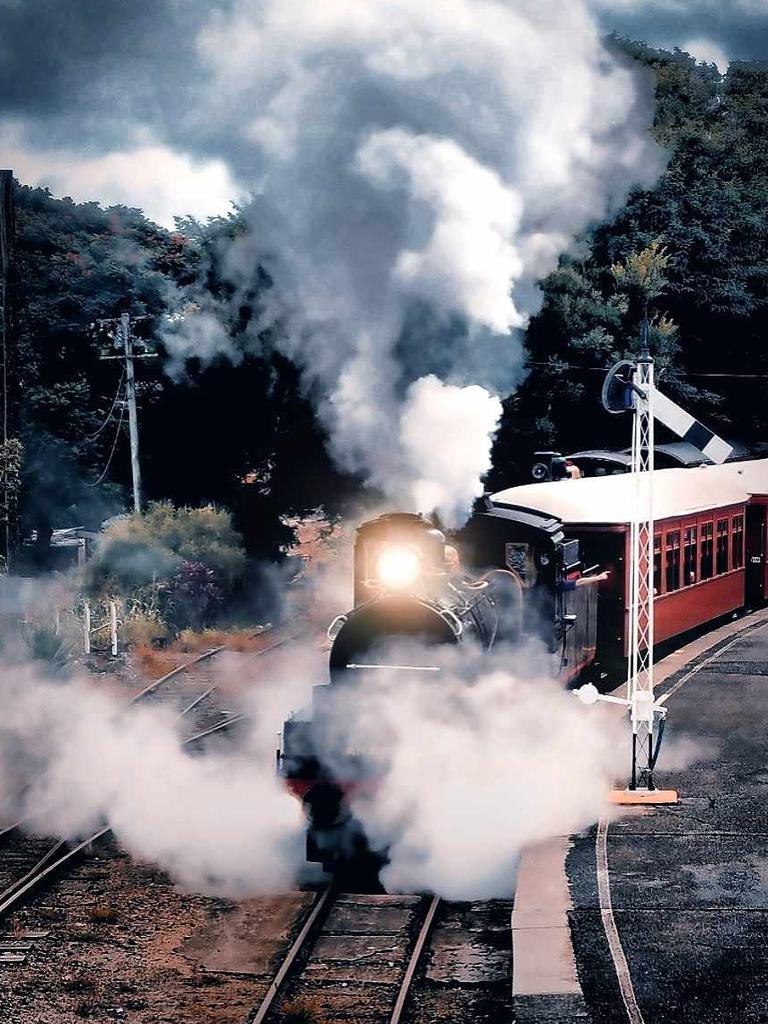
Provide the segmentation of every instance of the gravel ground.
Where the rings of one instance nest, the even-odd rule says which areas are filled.
[[[65,1024],[82,1019],[93,1021],[129,1021],[135,1024],[242,1024],[267,988],[277,956],[286,946],[312,896],[303,892],[235,902],[179,892],[168,878],[156,870],[136,864],[108,842],[5,923],[4,938],[38,932],[24,963],[0,964],[0,1011],[6,1024]]]

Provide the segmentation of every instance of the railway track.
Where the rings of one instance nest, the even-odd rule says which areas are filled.
[[[327,1013],[344,1012],[337,1002],[340,997],[347,1006],[357,1000],[371,1011],[371,1003],[375,1003],[376,1018],[388,1024],[400,1024],[426,951],[440,903],[439,897],[339,894],[332,883],[319,893],[296,938],[288,950],[264,998],[249,1019],[249,1024],[266,1024],[279,1018],[280,1009],[288,1000],[302,1006],[323,1004],[322,1019],[333,1019]],[[377,983],[375,989],[370,988],[371,980]]]
[[[36,836],[22,831],[27,821],[22,820],[0,828],[0,920],[19,907],[27,896],[97,842],[112,833],[108,826],[101,827],[83,839],[72,842],[56,838]],[[210,649],[182,664],[152,682],[131,698],[131,703],[154,701],[173,704],[178,710],[178,718],[189,724],[182,745],[188,748],[214,735],[223,733],[251,716],[245,713],[224,711],[206,706],[218,689],[216,683],[205,677],[181,693],[168,692],[168,683],[227,649],[224,645]],[[250,655],[254,657],[262,656],[298,638],[299,633],[283,638]]]

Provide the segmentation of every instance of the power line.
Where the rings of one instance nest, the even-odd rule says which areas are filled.
[[[556,361],[540,361],[526,360],[524,364],[526,368],[536,367],[577,371],[607,373],[610,367],[583,366]],[[768,374],[754,373],[696,372],[686,372],[682,371],[675,374],[679,377],[692,378],[702,378],[745,379],[768,380]]]
[[[90,442],[95,440],[103,431],[111,419],[120,394],[125,376],[125,369],[123,369],[110,409],[104,421],[95,433],[86,436],[83,440]]]
[[[100,484],[104,479],[109,469],[115,453],[120,434],[125,413],[126,403],[123,402],[111,450],[106,464],[99,478],[88,486],[94,487]]]

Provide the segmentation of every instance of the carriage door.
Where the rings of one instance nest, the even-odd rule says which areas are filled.
[[[754,505],[746,507],[746,567],[745,598],[746,606],[752,608],[763,603],[768,596],[766,585],[766,505]]]

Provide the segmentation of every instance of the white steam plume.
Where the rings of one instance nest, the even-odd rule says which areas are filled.
[[[439,508],[448,520],[457,520],[482,492],[481,480],[490,468],[490,444],[480,445],[477,439],[492,436],[501,414],[501,402],[479,386],[458,387],[444,384],[432,375],[418,379],[410,386],[402,408],[400,422],[400,438],[412,484],[412,494],[416,507],[422,509]]]
[[[0,673],[0,700],[4,709],[0,735],[0,800],[6,820],[13,814],[23,816],[33,831],[70,838],[86,835],[107,822],[124,848],[138,859],[157,864],[188,889],[237,897],[283,889],[293,883],[304,857],[302,809],[275,775],[274,739],[297,693],[284,685],[263,686],[255,702],[258,716],[251,741],[235,749],[193,757],[182,745],[173,711],[156,705],[125,706],[124,697],[98,690],[88,681],[47,682],[30,668],[14,667]],[[305,678],[305,665],[294,660],[292,678]],[[29,786],[22,799],[17,796],[24,775]],[[246,658],[228,670],[248,671]]]
[[[354,809],[374,847],[389,849],[390,862],[383,870],[382,881],[388,891],[431,891],[455,900],[510,896],[514,890],[517,859],[523,847],[555,835],[570,834],[594,822],[605,807],[608,790],[627,762],[624,723],[601,708],[586,708],[546,673],[546,653],[516,649],[470,669],[453,652],[442,651],[437,658],[442,672],[404,680],[402,674],[387,678],[377,671],[375,682],[339,696],[335,706],[343,723],[343,749],[369,751],[384,770],[373,791],[355,801]],[[388,652],[394,663],[411,664],[407,648]]]
[[[332,452],[344,468],[360,472],[392,498],[414,505],[434,500],[447,518],[457,519],[479,487],[496,420],[489,412],[466,420],[457,467],[439,459],[426,470],[421,458],[425,446],[443,444],[433,425],[431,404],[421,425],[415,417],[412,384],[431,374],[449,386],[440,403],[454,402],[457,420],[478,398],[461,390],[472,383],[492,393],[508,393],[521,378],[522,348],[515,334],[541,302],[537,286],[575,235],[619,206],[633,185],[649,185],[660,171],[660,159],[647,132],[652,97],[639,76],[606,50],[586,0],[364,0],[234,0],[230,10],[214,14],[198,43],[211,76],[196,115],[231,137],[242,183],[253,191],[249,234],[233,243],[225,265],[237,295],[245,294],[258,262],[274,277],[262,323],[279,319],[288,335],[277,343],[299,364],[331,435]],[[195,348],[181,329],[177,353],[183,359]]]

